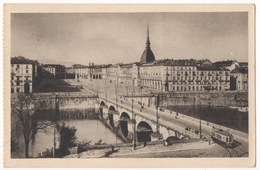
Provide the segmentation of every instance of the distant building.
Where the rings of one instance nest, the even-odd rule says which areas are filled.
[[[103,77],[103,73],[102,66],[100,65],[94,65],[94,63],[90,63],[89,68],[88,66],[89,70],[89,78],[92,79],[102,79]]]
[[[165,60],[152,64],[144,64],[140,66],[140,78],[141,86],[161,91],[210,91],[208,90],[215,91],[220,91],[229,90],[230,86],[230,72],[227,70],[222,68],[216,67],[210,65],[206,65],[198,67],[196,64],[195,60]]]
[[[64,79],[66,74],[65,70],[65,66],[57,64],[44,64],[46,65],[42,65],[42,77],[46,79]]]
[[[232,71],[233,70],[239,66],[239,63],[235,60],[229,60],[225,61],[219,61],[212,64],[217,67],[221,67],[228,70]]]
[[[33,87],[35,84],[37,80],[38,76],[38,61],[26,59],[26,58],[19,56],[21,57],[12,57],[11,60],[11,93],[32,93],[33,91]]]
[[[248,62],[239,62],[239,67],[247,67],[248,69]]]
[[[133,86],[132,71],[133,64],[131,63],[129,64],[119,64],[118,67],[118,81],[119,83]]]
[[[240,90],[238,91],[248,90],[248,68],[246,67],[241,67],[237,68],[231,71],[230,86],[230,90]]]
[[[107,71],[107,67],[108,69],[109,65],[96,65],[93,63],[91,63],[87,66],[79,64],[75,64],[70,67],[67,71],[66,70],[67,74],[72,73],[74,73],[76,79],[80,78],[89,79],[104,79],[102,78],[106,77]]]
[[[90,74],[89,67],[87,66],[82,65],[78,64],[74,64],[76,65],[72,65],[71,68],[70,72],[74,72],[76,80],[78,78],[88,78],[89,74]]]
[[[106,78],[108,80],[112,82],[118,82],[119,69],[119,65],[117,64],[113,65],[109,65],[111,66],[107,67]]]
[[[75,70],[71,67],[67,67],[66,69],[65,67],[65,78],[68,79],[75,79],[76,78],[75,74]]]

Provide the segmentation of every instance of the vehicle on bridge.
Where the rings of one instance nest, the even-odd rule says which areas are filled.
[[[179,137],[175,136],[171,136],[164,140],[163,145],[165,146],[169,146],[173,144],[179,143],[183,143],[188,141],[190,138],[187,136],[180,135]]]
[[[180,140],[180,139],[174,136],[172,136],[168,137],[164,142],[164,145],[167,146],[171,145],[178,142],[175,142]]]
[[[225,145],[225,147],[232,147],[233,143],[233,137],[231,133],[227,131],[221,130],[223,129],[215,128],[214,127],[212,128],[211,137],[213,141],[222,145]]]

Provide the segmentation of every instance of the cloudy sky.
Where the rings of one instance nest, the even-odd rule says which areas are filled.
[[[155,55],[156,59],[163,59],[167,58],[172,59],[203,59],[207,58],[213,61],[230,59],[234,59],[238,61],[247,61],[248,53],[248,24],[247,13],[224,13],[89,13],[67,14],[12,14],[11,19],[11,56],[23,56],[32,59],[36,59],[43,63],[59,63],[69,66],[73,64],[83,64],[87,65],[90,61],[98,64],[117,63],[126,63],[139,61],[143,51],[145,48],[147,24],[149,23],[151,48]]]

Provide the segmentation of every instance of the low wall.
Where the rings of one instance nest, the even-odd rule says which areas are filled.
[[[243,107],[248,106],[248,92],[206,92],[202,93],[173,93],[169,95],[162,95],[160,98],[160,105],[164,106],[189,105],[198,105],[219,106],[230,106]]]
[[[159,98],[159,105],[162,106],[177,106],[194,105],[215,106],[226,106],[243,107],[247,107],[248,105],[248,92],[241,92],[227,91],[225,92],[185,92],[187,93],[181,92],[176,92],[168,94],[161,94]],[[133,99],[135,103],[140,103],[142,102],[144,106],[149,106],[151,107],[156,105],[157,103],[157,99],[156,95],[152,95],[148,96],[144,96],[142,97],[138,96],[134,96]],[[131,101],[132,97],[130,96],[123,96],[119,98],[121,99],[119,100],[124,100]]]

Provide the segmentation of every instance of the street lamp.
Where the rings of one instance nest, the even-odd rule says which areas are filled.
[[[105,95],[106,105],[107,103],[107,92],[106,79],[105,80]]]
[[[136,148],[136,129],[135,128],[136,124],[134,111],[133,98],[133,92],[132,95],[132,118],[131,122],[133,125],[133,145],[134,151]]]
[[[57,98],[58,96],[59,95],[55,94],[55,109],[53,123],[53,132],[54,136],[53,147],[53,158],[55,158],[55,154],[56,142],[56,122],[57,114],[56,116],[58,108]]]
[[[142,97],[142,92],[143,86],[140,87],[141,95],[141,112],[143,108]]]
[[[97,91],[97,95],[98,97],[99,89],[98,82],[96,78]]]
[[[117,92],[118,94],[117,84],[116,82],[115,86],[115,90],[116,100],[116,107],[118,110],[118,96]]]
[[[201,112],[199,113],[200,117],[200,121],[199,124],[200,126],[199,125],[200,131],[200,140],[202,138],[201,129]]]
[[[157,96],[157,100],[156,113],[156,129],[158,133],[159,131],[159,111],[158,113],[159,105],[160,100],[159,102],[160,97],[159,93]]]

